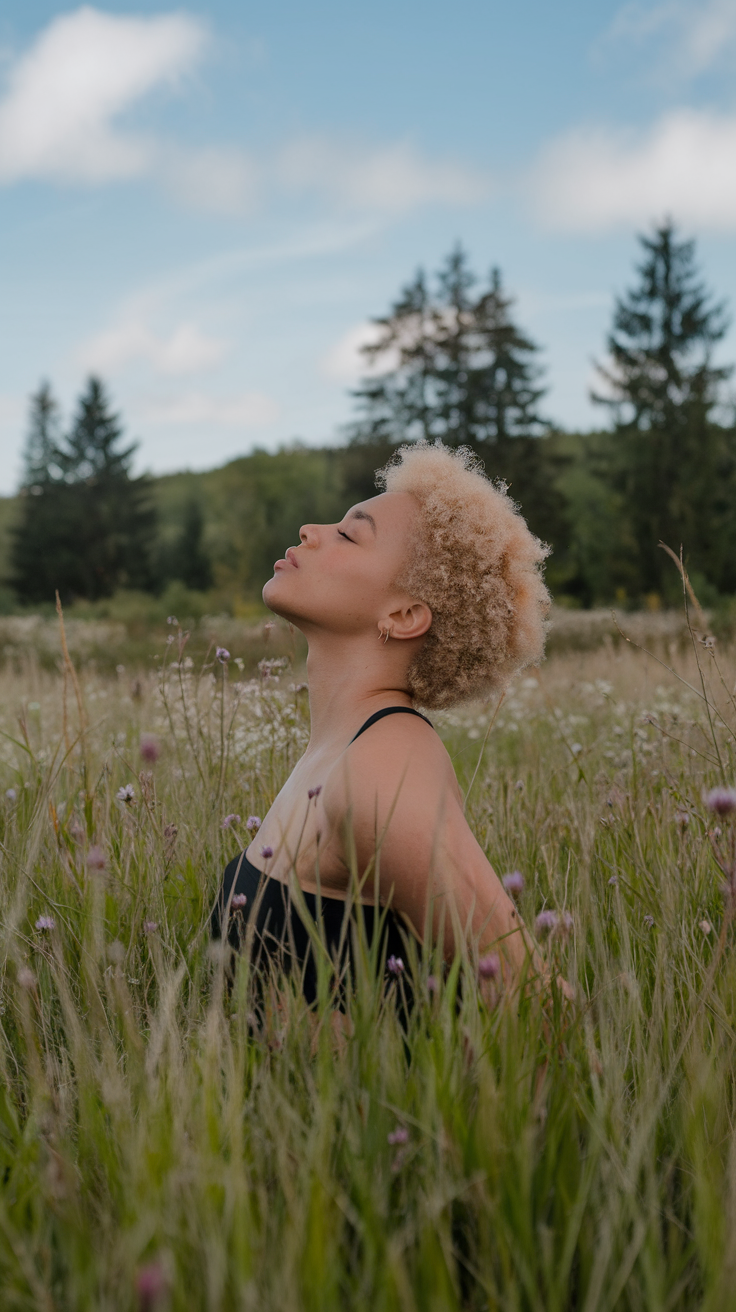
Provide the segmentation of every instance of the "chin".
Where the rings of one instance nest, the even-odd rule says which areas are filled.
[[[280,613],[278,605],[279,581],[275,574],[272,578],[267,581],[262,590],[262,598],[265,604],[276,613]]]
[[[289,589],[283,586],[284,580],[276,573],[264,586],[262,590],[262,598],[267,607],[274,613],[289,621],[294,623],[293,604],[289,605],[288,594]]]

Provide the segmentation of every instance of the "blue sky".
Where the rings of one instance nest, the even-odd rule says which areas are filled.
[[[0,19],[0,493],[16,487],[29,393],[48,377],[68,414],[90,370],[105,378],[130,435],[141,440],[137,466],[155,471],[209,467],[258,446],[273,449],[297,437],[311,444],[332,441],[349,415],[369,318],[383,312],[419,264],[434,270],[459,239],[479,274],[499,264],[521,324],[544,349],[550,417],[574,428],[601,422],[588,400],[593,358],[601,358],[614,295],[631,282],[637,233],[668,214],[696,238],[707,282],[736,306],[736,0],[662,0],[658,2],[499,0],[393,0],[364,5],[329,2],[212,3],[175,9],[149,2],[76,7],[6,0]],[[733,331],[721,354],[736,359]]]

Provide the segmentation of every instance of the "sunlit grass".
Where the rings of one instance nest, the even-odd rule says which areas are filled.
[[[734,962],[721,877],[713,857],[715,825],[702,789],[734,778],[732,662],[724,690],[705,650],[701,660],[725,719],[710,730],[692,653],[672,656],[691,688],[630,648],[555,657],[508,692],[500,707],[471,708],[436,719],[468,796],[468,818],[499,873],[523,873],[522,912],[531,924],[544,907],[572,915],[573,931],[547,939],[545,950],[576,989],[576,1005],[527,1000],[514,1010],[460,961],[444,978],[436,959],[418,966],[415,1006],[403,1031],[392,996],[365,971],[341,1019],[330,1009],[326,974],[322,1007],[310,1014],[294,981],[283,980],[257,1000],[245,961],[229,982],[222,953],[210,943],[208,921],[222,867],[247,840],[246,816],[263,814],[305,744],[307,705],[298,673],[271,667],[251,681],[230,664],[192,665],[174,640],[162,674],[79,675],[82,722],[71,678],[29,664],[2,679],[2,977],[0,1133],[0,1305],[5,1309],[418,1309],[725,1309],[736,1305],[736,1138],[734,1134]]]

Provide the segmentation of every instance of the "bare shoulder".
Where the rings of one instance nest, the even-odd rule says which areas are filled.
[[[363,810],[375,817],[376,804],[402,809],[402,802],[422,796],[429,805],[441,796],[459,796],[459,789],[451,760],[439,735],[430,724],[416,716],[398,714],[385,717],[374,724],[349,746],[333,769],[330,792],[334,804],[339,807],[349,806],[355,820]]]

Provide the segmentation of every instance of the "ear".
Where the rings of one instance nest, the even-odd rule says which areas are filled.
[[[432,623],[432,613],[430,608],[425,602],[415,601],[393,611],[378,623],[379,633],[389,632],[390,638],[405,640],[417,639],[425,635]]]

